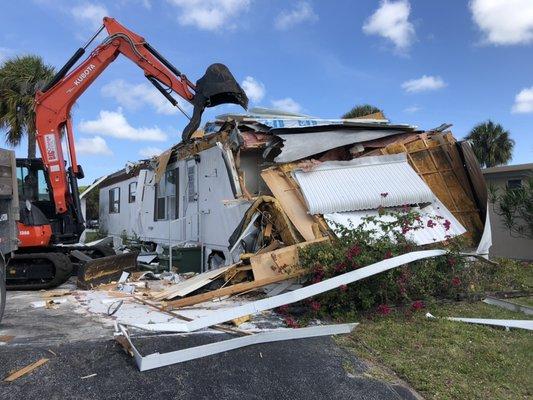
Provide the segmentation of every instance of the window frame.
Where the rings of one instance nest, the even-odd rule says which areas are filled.
[[[137,183],[135,180],[134,182],[130,182],[128,186],[128,203],[133,203],[136,201],[137,189]],[[132,196],[132,185],[136,185],[135,186],[134,194]]]
[[[160,182],[154,185],[155,190],[154,197],[154,221],[166,221],[179,218],[179,168],[175,168],[167,169],[161,178]],[[174,182],[169,181],[168,177],[171,173],[174,174]],[[174,200],[174,205],[173,209],[174,215],[171,214],[172,197]],[[172,189],[166,185],[170,185],[174,186],[174,190],[172,194]],[[160,208],[164,207],[163,212]]]
[[[506,185],[507,189],[512,190],[521,189],[523,185],[522,183],[522,179],[518,178],[510,178],[512,179],[507,179]]]
[[[110,188],[108,192],[109,199],[108,212],[110,214],[120,214],[121,205],[120,202],[121,191],[119,186],[115,186],[117,187]],[[116,197],[115,199],[113,194],[116,190],[118,194],[117,199]],[[116,211],[114,210],[114,206],[115,202],[118,206]]]

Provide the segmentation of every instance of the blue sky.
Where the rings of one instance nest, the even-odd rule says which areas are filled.
[[[38,54],[48,63],[59,68],[96,30],[102,15],[110,15],[142,36],[194,82],[213,61],[225,63],[247,90],[254,106],[282,107],[320,117],[338,117],[357,103],[369,103],[381,107],[393,122],[415,124],[422,128],[431,128],[446,122],[453,124],[452,131],[460,139],[477,123],[490,118],[507,128],[516,142],[513,163],[533,162],[533,0],[428,1],[424,0],[354,1],[202,0],[117,0],[113,1],[55,0],[3,0],[0,16],[0,59],[28,53]],[[122,168],[125,164],[166,148],[179,141],[187,119],[164,104],[166,100],[151,88],[140,70],[128,60],[118,58],[79,100],[73,114],[79,157],[87,176],[80,184],[86,184],[106,173]],[[219,113],[240,110],[233,106],[222,106],[204,114],[206,120]],[[17,153],[23,157],[25,150],[23,146]]]

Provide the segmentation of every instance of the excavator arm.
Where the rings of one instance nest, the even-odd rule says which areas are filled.
[[[248,100],[245,94],[226,67],[221,64],[214,64],[209,67],[203,77],[194,84],[151,46],[140,36],[124,27],[113,18],[104,17],[103,26],[84,47],[79,49],[42,91],[36,94],[36,135],[44,166],[49,176],[57,214],[66,213],[71,206],[82,223],[76,179],[83,177],[83,171],[77,163],[72,124],[70,113],[73,104],[110,64],[121,54],[128,58],[141,68],[148,79],[174,106],[179,106],[175,98],[169,92],[174,92],[194,106],[192,119],[184,130],[183,139],[188,140],[190,136],[199,126],[201,115],[205,107],[210,107],[225,103],[234,103],[246,108]],[[87,47],[103,29],[107,29],[108,37],[91,52],[89,56],[71,71],[69,71],[84,54]],[[71,167],[67,168],[61,145],[62,133],[66,134]]]

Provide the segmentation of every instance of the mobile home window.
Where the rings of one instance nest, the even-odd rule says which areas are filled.
[[[115,213],[120,213],[120,187],[116,187],[109,190],[109,212],[110,214]]]
[[[193,202],[196,200],[195,179],[195,167],[196,166],[192,165],[188,166],[187,170],[188,178],[188,202]]]
[[[136,196],[137,182],[131,182],[129,185],[128,203],[134,203],[136,198]]]
[[[522,183],[521,179],[511,179],[507,181],[507,188],[512,190],[513,189],[519,189],[522,187]]]
[[[173,169],[165,172],[165,174],[156,186],[155,212],[154,215],[155,220],[161,220],[176,219],[179,214],[177,196],[177,192],[179,185],[179,178],[178,169]]]

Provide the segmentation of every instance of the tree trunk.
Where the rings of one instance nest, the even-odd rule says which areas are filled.
[[[35,132],[28,132],[28,158],[31,159],[36,158],[36,136]]]

